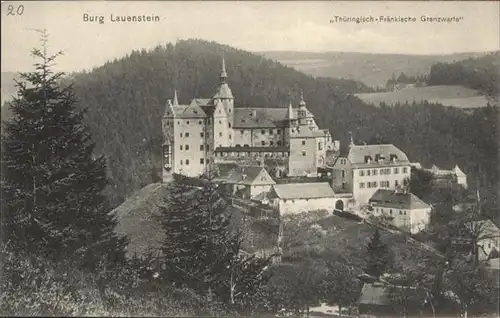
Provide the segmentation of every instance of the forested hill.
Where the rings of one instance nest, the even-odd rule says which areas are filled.
[[[452,63],[439,63],[432,65],[428,78],[428,85],[461,85],[478,90],[484,94],[490,96],[498,96],[500,93],[500,52],[496,52],[477,58],[470,58]]]
[[[388,108],[377,108],[363,104],[360,100],[347,94],[357,82],[321,78],[317,79],[256,55],[217,44],[199,40],[186,40],[160,47],[148,52],[144,51],[133,52],[129,56],[110,62],[87,73],[72,75],[80,105],[88,109],[86,120],[90,126],[99,151],[106,155],[109,161],[113,204],[119,204],[132,192],[147,184],[157,180],[160,165],[161,119],[167,99],[172,99],[174,88],[178,91],[180,103],[187,103],[191,97],[211,97],[218,82],[222,54],[225,58],[229,84],[235,97],[235,106],[278,107],[288,105],[290,94],[294,105],[298,103],[300,90],[304,91],[305,100],[321,128],[329,128],[335,139],[340,139],[342,145],[346,146],[348,133],[352,131],[357,142],[392,142],[404,150],[413,161],[418,161],[425,165],[436,164],[448,168],[457,163],[467,174],[475,173],[479,165],[492,182],[499,180],[496,159],[498,148],[496,122],[498,111],[492,108],[479,109],[469,116],[457,109],[447,109],[433,105],[419,105]]]

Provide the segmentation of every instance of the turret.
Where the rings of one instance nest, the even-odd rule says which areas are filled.
[[[228,118],[228,122],[227,124],[230,131],[233,127],[234,109],[234,98],[231,90],[227,82],[228,76],[226,70],[225,60],[223,56],[222,61],[222,67],[220,75],[220,83],[216,90],[215,95],[214,93],[213,99],[214,105],[221,103],[223,105]]]
[[[307,125],[307,121],[306,116],[307,111],[306,106],[306,102],[304,101],[303,92],[302,90],[301,92],[301,99],[299,104],[298,117],[299,125]]]

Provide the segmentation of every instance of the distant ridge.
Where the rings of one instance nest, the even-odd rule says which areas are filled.
[[[264,51],[255,53],[271,59],[272,59],[310,75],[317,77],[321,77],[342,78],[360,81],[369,86],[385,86],[387,80],[394,74],[398,75],[401,71],[410,76],[414,76],[428,73],[432,65],[439,62],[450,62],[462,60],[470,58],[480,57],[493,52],[472,52],[448,54],[420,55],[376,53],[342,52],[311,52],[289,51]]]

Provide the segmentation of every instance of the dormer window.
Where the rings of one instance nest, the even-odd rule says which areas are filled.
[[[372,157],[370,156],[365,156],[364,159],[365,163],[371,163],[372,159]]]
[[[197,114],[198,113],[197,110],[193,110],[193,113]]]
[[[392,154],[391,153],[390,158],[391,162],[396,162],[397,160],[397,156]]]

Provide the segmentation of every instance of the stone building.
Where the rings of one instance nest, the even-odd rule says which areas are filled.
[[[372,195],[379,189],[395,189],[402,186],[409,181],[411,174],[410,163],[405,153],[392,144],[362,145],[355,145],[351,137],[351,142],[346,156],[339,156],[335,162],[332,171],[332,187],[335,192],[352,192],[354,200],[358,206],[367,204]]]
[[[164,140],[163,145],[163,181],[169,180],[172,173],[190,176],[198,176],[214,168],[213,165],[220,162],[247,160],[276,159],[281,162],[276,173],[291,176],[316,175],[318,167],[326,165],[327,151],[337,150],[338,142],[333,141],[328,130],[319,129],[313,115],[308,109],[302,93],[298,107],[293,106],[272,108],[235,107],[235,100],[227,81],[228,77],[223,58],[220,82],[211,98],[193,98],[189,104],[183,105],[179,104],[176,92],[172,101],[168,101],[162,123]]]

